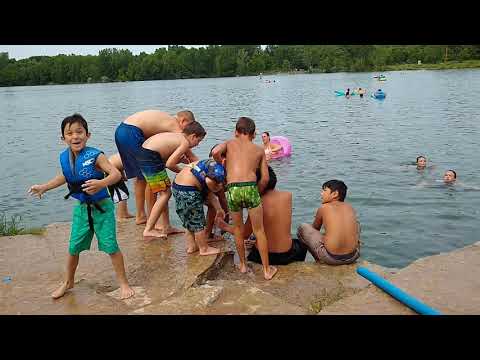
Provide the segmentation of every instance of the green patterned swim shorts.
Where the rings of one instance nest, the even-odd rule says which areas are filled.
[[[245,208],[250,209],[258,207],[261,203],[261,199],[258,190],[256,182],[242,182],[238,183],[231,183],[227,185],[227,190],[226,195],[228,207],[230,211],[234,212],[238,212]]]

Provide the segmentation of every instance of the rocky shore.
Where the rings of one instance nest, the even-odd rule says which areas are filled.
[[[244,276],[234,269],[234,245],[232,239],[214,244],[225,251],[216,256],[187,255],[182,235],[171,236],[166,240],[156,240],[146,245],[142,239],[142,229],[131,221],[118,223],[118,241],[125,258],[128,278],[136,293],[135,297],[123,301],[119,299],[117,285],[109,257],[97,250],[96,240],[92,244],[92,251],[82,253],[74,287],[62,299],[52,300],[50,294],[61,282],[63,278],[70,227],[69,223],[49,225],[44,235],[23,235],[0,238],[0,314],[311,314],[327,315],[354,314],[413,314],[415,313],[355,273],[358,265],[365,266],[383,276],[402,289],[445,314],[480,314],[480,242],[454,251],[420,259],[400,270],[385,268],[360,260],[357,264],[337,267],[307,262],[280,266],[278,275],[271,281],[263,280],[259,265],[251,264],[252,271]]]

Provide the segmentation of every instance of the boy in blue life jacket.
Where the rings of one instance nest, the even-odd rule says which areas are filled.
[[[210,159],[192,162],[189,166],[183,168],[176,176],[172,186],[172,192],[175,199],[176,207],[176,211],[187,231],[185,235],[187,242],[187,253],[191,254],[199,250],[200,255],[212,255],[220,253],[220,249],[209,246],[207,241],[208,235],[204,210],[204,203],[211,207],[216,211],[216,218],[224,220],[225,214],[215,193],[223,189],[223,185],[225,181],[225,171],[224,166]]]
[[[79,113],[65,118],[61,125],[62,138],[69,147],[60,154],[60,162],[62,169],[62,173],[46,183],[32,186],[28,192],[40,198],[45,192],[67,183],[69,191],[65,198],[71,196],[80,201],[74,206],[67,264],[66,281],[51,294],[54,299],[62,297],[66,291],[74,287],[74,276],[78,265],[80,251],[89,250],[94,233],[98,240],[98,249],[109,254],[120,285],[120,296],[122,300],[134,296],[134,290],[129,286],[125,272],[123,256],[118,246],[116,238],[116,227],[113,203],[108,192],[107,187],[116,183],[121,179],[121,174],[108,160],[100,150],[85,145],[90,137],[86,120]]]

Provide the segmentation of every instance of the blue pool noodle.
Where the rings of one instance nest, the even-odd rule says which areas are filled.
[[[375,285],[396,299],[412,309],[418,313],[424,315],[442,315],[439,311],[432,308],[406,293],[388,281],[377,274],[371,271],[364,267],[357,267],[357,273],[370,281]]]

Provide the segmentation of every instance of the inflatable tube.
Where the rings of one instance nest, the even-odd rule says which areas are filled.
[[[291,156],[292,152],[292,148],[291,144],[287,138],[282,136],[273,136],[270,138],[270,142],[274,144],[277,144],[282,146],[282,150],[276,154],[272,154],[272,159],[276,159]]]
[[[370,281],[375,285],[405,305],[409,307],[418,313],[424,315],[442,315],[439,311],[428,306],[395,286],[391,283],[380,276],[364,267],[357,267],[357,273],[363,277]]]
[[[377,99],[384,99],[386,97],[386,93],[382,91],[378,91],[378,89],[373,95],[372,93],[372,97],[373,97]]]
[[[346,95],[345,92],[341,91],[334,91],[337,97],[338,96],[344,96]],[[350,96],[353,96],[357,94],[355,91],[352,91],[350,94]]]

